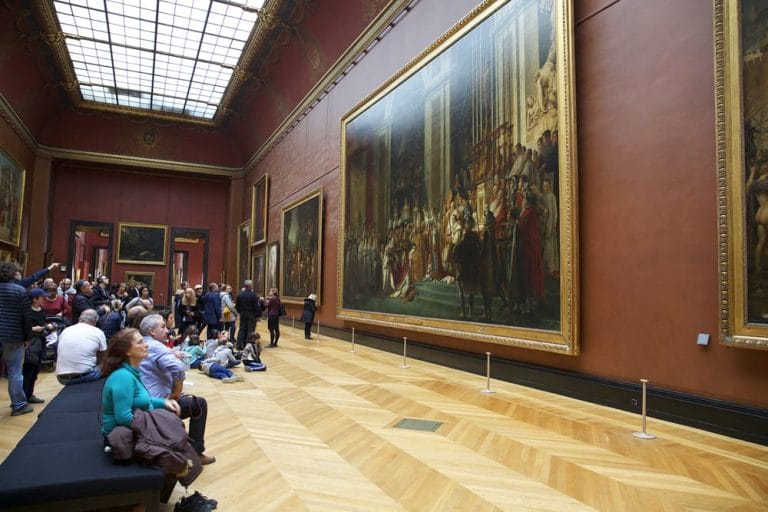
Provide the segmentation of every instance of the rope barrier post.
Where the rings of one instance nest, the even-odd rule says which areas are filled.
[[[353,326],[352,331],[351,350],[348,352],[355,353],[355,329]]]
[[[647,433],[646,428],[646,400],[647,396],[646,392],[646,388],[648,381],[647,379],[640,379],[642,386],[642,432],[634,432],[633,435],[635,438],[647,440],[654,439],[657,437],[655,435]]]
[[[409,367],[407,363],[407,337],[403,337],[403,364],[400,365],[400,368],[404,369],[408,369]]]
[[[486,388],[481,390],[481,392],[487,394],[492,394],[496,392],[490,388],[490,360],[491,352],[486,352]]]

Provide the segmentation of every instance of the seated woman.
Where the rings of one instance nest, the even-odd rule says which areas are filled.
[[[241,356],[241,360],[244,366],[245,372],[261,371],[265,371],[267,366],[262,363],[260,356],[262,348],[259,333],[255,331],[248,336],[245,347],[242,352]]]
[[[218,345],[211,356],[204,360],[200,365],[200,369],[210,377],[219,379],[226,383],[238,382],[243,380],[243,376],[236,376],[232,371],[227,368],[235,359],[231,349],[228,345],[228,331],[222,331],[218,336]]]
[[[106,378],[102,394],[102,409],[103,413],[102,432],[106,438],[117,425],[130,427],[134,417],[134,410],[139,409],[147,411],[157,408],[164,408],[179,415],[180,408],[176,400],[150,396],[140,377],[139,364],[147,355],[148,347],[138,330],[130,328],[117,332],[109,341],[107,354],[101,366],[102,373]]]
[[[131,300],[126,304],[125,309],[128,310],[136,306],[140,306],[144,307],[148,311],[152,311],[154,304],[153,298],[151,296],[151,290],[145,286],[141,286],[139,290],[139,295]]]

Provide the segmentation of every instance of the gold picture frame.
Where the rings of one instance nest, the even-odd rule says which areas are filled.
[[[574,355],[579,354],[578,182],[576,148],[573,6],[571,0],[486,0],[341,119],[341,197],[337,292],[337,318],[457,338]],[[533,147],[541,154],[541,164],[531,161]]]
[[[153,293],[155,290],[154,286],[155,282],[155,272],[136,271],[130,270],[126,270],[124,273],[124,282],[128,284],[132,282],[140,283],[150,289]]]
[[[768,84],[762,78],[766,69],[760,58],[760,37],[768,28],[768,22],[761,18],[753,19],[742,16],[742,9],[751,9],[752,0],[714,0],[714,11],[716,135],[717,153],[720,308],[720,342],[725,345],[743,348],[768,349],[768,302],[761,290],[768,282],[768,256],[765,251],[768,234],[768,159],[764,156],[768,147],[768,133],[761,132],[764,124],[762,120],[768,112]]]
[[[251,278],[253,282],[253,289],[261,296],[265,296],[266,292],[266,251],[263,249],[253,252],[251,262]]]
[[[266,242],[267,238],[268,214],[269,188],[269,178],[268,174],[264,174],[253,185],[251,191],[251,203],[252,207],[251,212],[251,226],[250,230],[251,238],[251,245],[258,245]]]
[[[156,265],[165,265],[167,260],[168,234],[168,226],[162,225],[120,222],[118,226],[117,247],[117,263]]]
[[[263,292],[264,296],[268,296],[269,290],[273,288],[279,288],[280,253],[280,243],[276,241],[275,242],[269,243],[266,248],[266,260],[265,279]]]
[[[0,241],[15,246],[19,246],[22,221],[26,171],[0,149]]]
[[[322,256],[322,228],[323,198],[322,188],[318,188],[298,200],[291,203],[282,209],[279,277],[281,299],[288,303],[303,304],[303,300],[312,292],[317,296],[316,305],[321,304]]]

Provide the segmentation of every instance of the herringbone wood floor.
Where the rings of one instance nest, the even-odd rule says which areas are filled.
[[[192,371],[188,377],[187,391],[205,396],[209,400],[208,453],[217,456],[217,463],[207,467],[193,488],[219,500],[220,511],[502,511],[768,511],[768,448],[649,418],[647,430],[659,438],[646,442],[631,435],[641,427],[639,416],[503,382],[491,381],[492,395],[480,393],[487,383],[482,377],[410,359],[410,369],[401,369],[402,357],[358,345],[353,355],[350,344],[323,336],[319,342],[303,340],[303,332],[284,329],[279,348],[265,350],[266,373],[242,373],[246,382],[227,385]],[[34,421],[36,414],[10,418],[5,380],[0,391],[0,460],[4,459]],[[404,417],[444,422],[435,433],[391,428]],[[53,374],[42,374],[36,393],[50,400],[60,388]],[[185,492],[178,487],[166,510]]]

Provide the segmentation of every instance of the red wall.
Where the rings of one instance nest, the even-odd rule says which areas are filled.
[[[768,383],[768,352],[727,348],[718,344],[717,212],[713,72],[712,3],[695,0],[596,1],[576,2],[576,106],[579,185],[580,303],[581,355],[576,357],[361,325],[357,328],[480,353],[491,350],[494,356],[633,382],[646,377],[654,386],[756,406],[768,407],[768,396],[762,391]],[[281,207],[316,187],[324,186],[325,200],[322,306],[317,315],[322,324],[345,327],[354,325],[335,319],[340,178],[340,118],[479,3],[475,0],[421,0],[257,166],[245,182],[251,184],[263,173],[271,174],[269,242],[279,238]],[[696,346],[697,333],[711,333],[713,340],[709,347]],[[288,314],[299,314],[295,305]]]
[[[54,164],[54,184],[52,234],[52,248],[54,261],[67,262],[70,220],[82,220],[114,223],[113,258],[110,277],[113,282],[122,281],[126,270],[155,272],[154,302],[164,304],[168,302],[168,283],[171,260],[167,257],[167,265],[117,264],[117,223],[125,222],[167,225],[172,227],[207,229],[209,233],[208,279],[219,277],[224,264],[226,198],[228,193],[228,181],[181,176],[166,176],[146,175],[67,164]]]

